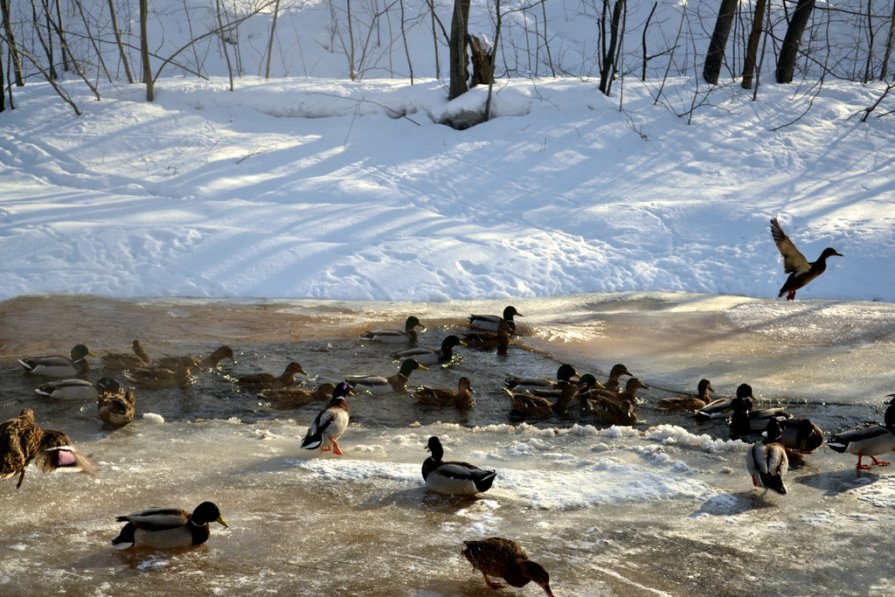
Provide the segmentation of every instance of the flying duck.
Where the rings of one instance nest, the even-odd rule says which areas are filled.
[[[472,314],[468,316],[468,321],[471,328],[479,330],[490,331],[498,331],[499,326],[501,321],[505,322],[508,328],[508,332],[512,334],[516,333],[516,325],[514,319],[515,316],[524,317],[512,306],[507,306],[503,311],[503,316],[491,315]]]
[[[427,328],[420,321],[416,316],[410,316],[406,319],[404,330],[392,329],[382,329],[367,331],[360,335],[360,339],[366,341],[397,344],[415,344],[418,340],[418,336],[419,332],[425,332]]]
[[[772,237],[783,259],[785,272],[790,274],[786,281],[779,291],[778,297],[782,297],[786,293],[788,301],[794,300],[798,289],[802,288],[825,271],[827,258],[831,256],[844,256],[832,247],[825,248],[816,261],[810,263],[785,233],[775,217],[770,219]]]
[[[236,378],[236,383],[241,389],[250,390],[275,389],[297,385],[295,375],[307,375],[302,367],[298,362],[292,361],[285,368],[282,374],[278,376],[268,373],[260,373],[242,376]]]
[[[454,357],[453,349],[458,346],[466,346],[465,342],[455,335],[448,335],[442,341],[440,348],[437,349],[424,347],[411,348],[394,353],[392,357],[397,360],[403,360],[409,358],[413,358],[420,363],[426,365],[446,364],[451,362]]]
[[[101,387],[97,400],[97,414],[102,421],[111,427],[120,427],[128,424],[134,420],[136,397],[132,390],[123,391],[120,385],[114,379],[104,378],[107,382],[101,385],[102,379],[97,385]]]
[[[350,385],[346,382],[341,382],[335,386],[330,403],[318,413],[312,422],[301,445],[303,449],[313,450],[318,448],[322,451],[329,451],[331,448],[334,455],[344,455],[339,446],[338,440],[347,428],[350,417],[350,407],[345,397],[354,395]]]
[[[235,362],[235,355],[231,346],[223,345],[216,349],[209,355],[204,358],[190,355],[172,356],[166,356],[156,359],[153,364],[154,367],[163,369],[178,370],[186,368],[197,369],[216,369],[222,361],[226,359]]]
[[[532,581],[541,587],[549,597],[553,596],[549,583],[549,574],[541,565],[531,561],[525,552],[518,543],[512,540],[498,537],[493,537],[482,540],[474,541],[464,541],[463,554],[473,567],[481,572],[487,585],[493,589],[498,589],[503,587],[499,582],[492,581],[489,576],[502,578],[512,587],[522,587]]]
[[[888,402],[889,406],[885,414],[884,425],[872,424],[859,427],[835,435],[826,442],[830,448],[837,452],[854,454],[858,456],[856,470],[870,470],[870,465],[861,464],[863,456],[869,456],[874,464],[878,466],[887,466],[890,462],[877,459],[876,455],[895,451],[895,397]]]
[[[698,411],[712,402],[712,394],[714,390],[709,379],[701,379],[697,385],[697,396],[681,396],[663,399],[657,402],[657,407],[664,410],[681,411],[681,410],[692,411]]]
[[[205,543],[210,535],[209,522],[216,522],[225,527],[229,526],[214,503],[206,501],[200,504],[190,513],[184,510],[173,508],[151,508],[115,518],[119,522],[126,522],[119,535],[110,541],[116,549],[123,550],[134,546],[155,549],[165,549],[186,547]]]
[[[132,353],[107,353],[100,356],[104,370],[117,372],[125,369],[129,369],[141,367],[146,367],[151,365],[151,359],[142,346],[139,340],[134,339],[132,343]]]
[[[752,479],[753,485],[758,488],[770,489],[784,496],[787,492],[784,482],[784,477],[788,469],[788,459],[786,451],[782,443],[783,439],[781,426],[777,419],[772,418],[768,420],[765,436],[762,440],[755,443],[746,454],[746,465]]]
[[[295,386],[280,388],[263,390],[258,393],[258,397],[266,401],[273,403],[282,408],[298,408],[312,402],[325,401],[330,399],[335,389],[334,383],[322,383],[316,389],[312,389]]]
[[[86,380],[77,378],[50,381],[34,389],[36,394],[59,400],[96,400],[99,394],[105,391],[114,391],[121,386],[113,378],[105,377],[95,383]]]
[[[474,405],[473,396],[473,391],[470,380],[466,377],[461,377],[458,382],[458,386],[457,390],[446,388],[437,388],[425,386],[421,386],[411,394],[421,404],[442,407],[451,406],[461,410],[469,410]]]
[[[83,344],[78,344],[71,349],[70,356],[54,355],[27,357],[18,360],[27,373],[60,379],[73,378],[85,378],[89,371],[89,365],[86,359],[87,356],[96,356]]]
[[[428,449],[432,454],[424,461],[422,467],[422,475],[427,487],[431,491],[445,495],[464,496],[469,496],[488,491],[492,485],[497,473],[492,470],[485,470],[465,462],[443,461],[444,449],[438,437],[433,436],[428,439]]]
[[[92,462],[77,451],[66,434],[60,431],[44,430],[36,423],[33,411],[27,408],[22,410],[19,416],[8,420],[0,425],[0,480],[19,475],[16,488],[20,487],[23,481],[27,465],[33,460],[38,468],[46,473],[59,469],[95,475],[95,468]]]
[[[477,350],[488,351],[496,350],[498,354],[502,356],[507,354],[510,343],[510,328],[506,321],[501,320],[496,331],[471,331],[464,334],[462,338],[468,348],[472,348]]]
[[[397,374],[389,376],[365,375],[350,375],[345,378],[355,389],[362,389],[375,394],[392,392],[401,394],[406,392],[406,384],[412,372],[418,369],[423,370],[429,369],[412,358],[403,361]]]

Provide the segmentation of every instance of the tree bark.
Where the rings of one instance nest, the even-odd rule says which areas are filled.
[[[738,0],[722,0],[704,64],[703,77],[706,82],[713,85],[717,85],[724,59],[726,46],[739,2]]]
[[[454,7],[451,25],[450,46],[450,70],[449,101],[468,91],[468,58],[467,53],[468,23],[470,0],[454,0]]]
[[[799,48],[802,37],[815,5],[815,0],[799,0],[789,24],[778,59],[776,71],[776,82],[782,84],[792,82],[795,64],[799,54]]]
[[[759,43],[764,22],[767,0],[757,0],[755,7],[751,32],[747,44],[742,77],[742,88],[751,90],[757,56]]]
[[[22,67],[21,56],[16,45],[14,33],[11,22],[10,9],[10,0],[0,0],[0,9],[2,9],[3,26],[8,44],[16,86],[24,86],[24,81]]]
[[[143,77],[143,81],[146,86],[146,99],[150,102],[154,101],[154,89],[153,76],[151,70],[148,35],[148,0],[140,0],[139,8],[140,10],[139,20],[140,18],[141,54]]]
[[[616,57],[616,51],[620,34],[619,29],[619,25],[626,0],[616,0],[612,13],[609,31],[609,43],[608,48],[605,43],[605,36],[603,45],[604,49],[600,72],[600,81],[599,88],[601,92],[608,96],[610,92],[612,79],[617,72]],[[604,15],[606,11],[605,9],[608,4],[608,0],[604,1]]]

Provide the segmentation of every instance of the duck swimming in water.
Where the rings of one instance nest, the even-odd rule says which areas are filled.
[[[456,346],[466,346],[465,342],[455,335],[448,335],[443,340],[439,349],[423,347],[411,348],[394,353],[392,357],[397,360],[403,360],[409,358],[413,358],[418,362],[425,365],[447,364],[451,362],[455,356],[453,350]]]
[[[469,378],[465,377],[461,377],[458,381],[458,385],[457,390],[446,388],[438,388],[425,386],[421,386],[412,393],[413,397],[421,404],[431,406],[446,407],[450,406],[462,410],[469,410],[474,405],[473,396],[474,393]]]
[[[681,411],[681,410],[692,411],[697,411],[705,407],[712,402],[713,387],[708,379],[701,379],[697,385],[697,396],[681,396],[663,399],[657,402],[657,407],[664,410]]]
[[[778,297],[782,297],[785,293],[788,301],[795,300],[796,291],[803,287],[820,275],[825,271],[827,258],[831,256],[844,256],[832,247],[825,248],[816,261],[810,263],[785,233],[775,217],[770,220],[771,233],[774,241],[783,259],[785,272],[790,274],[779,292]]]
[[[403,330],[393,329],[381,329],[366,331],[359,336],[360,339],[366,341],[396,344],[417,344],[419,332],[425,332],[427,328],[420,321],[416,316],[409,316],[405,322],[405,326]]]
[[[502,316],[494,315],[471,314],[468,317],[469,326],[474,329],[488,331],[497,331],[501,321],[505,322],[511,335],[516,333],[516,324],[513,317],[517,316],[522,317],[523,315],[517,311],[514,306],[507,306],[503,311]]]
[[[36,356],[23,358],[18,361],[27,373],[42,376],[60,379],[75,378],[85,378],[89,372],[89,364],[86,359],[87,356],[96,356],[83,344],[77,344],[71,350],[69,356],[59,355]]]
[[[211,502],[202,502],[191,513],[177,508],[152,508],[117,517],[115,521],[127,523],[111,542],[116,549],[123,550],[134,546],[155,549],[167,549],[187,547],[205,543],[210,535],[209,523],[216,522],[225,527],[230,526],[223,518],[217,505]]]
[[[374,394],[379,394],[391,392],[401,394],[406,393],[406,385],[412,372],[418,369],[423,370],[429,369],[414,359],[406,359],[401,363],[399,371],[395,374],[389,376],[375,375],[352,375],[346,376],[346,380],[356,389],[361,390],[365,390]]]

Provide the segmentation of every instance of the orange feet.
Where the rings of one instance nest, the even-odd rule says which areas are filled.
[[[873,456],[870,456],[874,464],[878,466],[889,466],[891,462],[887,461],[879,460]]]
[[[332,439],[331,440],[333,452],[333,453],[340,456],[344,454],[343,453],[340,448],[336,440]]]

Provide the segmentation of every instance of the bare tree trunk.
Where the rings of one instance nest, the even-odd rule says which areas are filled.
[[[216,0],[216,14],[219,31],[219,38],[227,67],[229,79],[229,89],[232,93],[234,87],[233,70],[227,46],[226,30],[223,23],[222,14],[222,8],[220,0]]]
[[[721,68],[724,60],[725,50],[734,19],[739,0],[722,0],[704,64],[703,77],[706,82],[712,85],[716,85],[719,79]]]
[[[274,10],[269,37],[267,51],[265,74],[265,79],[269,79],[273,46],[274,42],[279,9],[280,0],[275,0]]]
[[[757,0],[753,17],[752,27],[750,35],[748,39],[742,77],[742,88],[751,90],[757,56],[759,43],[763,26],[767,0]]]
[[[435,79],[441,79],[440,68],[440,61],[438,41],[436,26],[436,16],[434,4],[434,0],[427,0],[430,12],[431,25],[434,49],[435,73]]]
[[[487,73],[488,79],[488,91],[486,99],[484,114],[484,121],[488,121],[490,118],[494,79],[495,66],[496,62],[496,54],[500,37],[502,22],[501,5],[500,0],[495,0],[496,23],[495,30],[495,37],[492,49],[488,57]]]
[[[63,23],[59,0],[55,0],[55,5],[57,16],[57,25],[56,30],[59,37],[63,64],[63,72],[68,72],[70,69],[68,61],[69,52],[63,32]],[[50,17],[50,11],[45,2],[45,9],[47,12],[49,23]]]
[[[35,0],[31,0],[32,14],[35,35],[38,39],[47,58],[48,64],[48,70],[46,71],[50,79],[56,80],[58,77],[55,67],[53,55],[52,36],[51,31],[49,39],[45,39],[41,31],[40,19],[35,2]],[[49,15],[45,15],[48,23],[48,31],[49,29]]]
[[[642,51],[642,59],[641,80],[646,82],[647,72],[647,65],[649,60],[647,44],[647,39],[650,23],[657,7],[658,2],[654,1],[653,5],[643,27],[641,43]]]
[[[24,86],[24,81],[20,54],[16,45],[14,33],[12,26],[10,12],[10,0],[0,0],[0,10],[2,10],[3,25],[9,50],[16,86]]]
[[[108,69],[102,56],[102,52],[98,46],[97,39],[91,31],[90,25],[84,12],[81,0],[76,0],[75,2],[87,36],[97,56],[97,61],[100,67],[106,76],[107,80],[112,81],[112,76]],[[76,67],[79,71],[80,69],[76,62]]]
[[[803,34],[815,5],[815,0],[798,0],[798,2],[787,29],[780,54],[778,58],[776,72],[776,82],[782,84],[792,82],[795,64],[799,54],[799,48]]]
[[[140,0],[139,6],[140,14],[141,55],[143,75],[143,81],[146,86],[146,98],[148,102],[154,101],[154,82],[151,70],[148,35],[148,0]]]
[[[470,5],[470,0],[454,0],[454,7],[451,25],[450,46],[450,82],[448,99],[453,99],[468,91],[468,72],[467,68],[468,60],[467,53],[468,21]]]
[[[4,61],[3,51],[4,43],[2,39],[0,39],[0,112],[5,111],[5,87],[4,76],[3,59]]]
[[[895,0],[893,3],[891,17],[889,23],[889,27],[879,78],[880,81],[885,81],[888,76],[888,66],[895,43]]]
[[[625,7],[626,0],[616,0],[612,12],[609,31],[609,46],[606,45],[605,32],[605,27],[603,28],[604,32],[603,39],[603,52],[600,73],[600,81],[599,88],[601,92],[608,96],[611,90],[612,80],[617,71],[617,67],[616,60],[620,34],[619,25],[622,13]],[[608,6],[609,0],[604,0],[604,21]]]
[[[111,22],[118,49],[120,58],[129,84],[132,84],[134,81],[127,56],[125,47],[122,41],[121,35],[117,20],[117,16],[114,4],[114,0],[108,0]]]
[[[405,53],[408,65],[410,84],[414,85],[414,78],[413,67],[406,32],[406,28],[405,26],[406,22],[404,0],[400,0],[400,27]]]
[[[351,81],[355,81],[357,77],[355,61],[355,48],[352,19],[351,0],[346,0],[347,10],[347,26],[349,46],[348,50],[349,52],[349,76]]]

